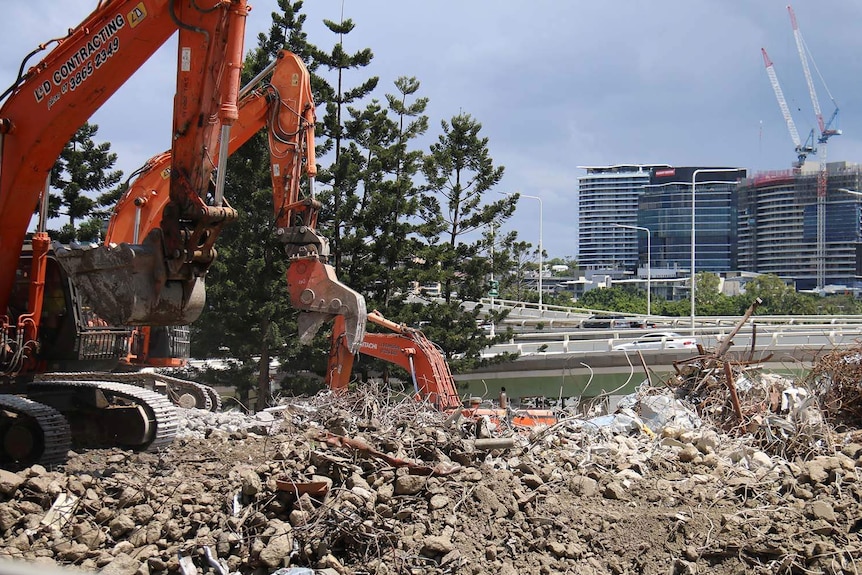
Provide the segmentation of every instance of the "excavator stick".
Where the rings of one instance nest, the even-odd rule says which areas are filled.
[[[229,141],[230,129],[238,115],[237,105],[246,19],[249,8],[246,0],[215,1],[211,4],[198,2],[173,2],[167,7],[171,20],[179,24],[177,79],[173,113],[172,164],[169,176],[169,201],[162,211],[162,221],[147,236],[142,244],[124,244],[79,250],[54,248],[59,262],[98,315],[112,324],[161,326],[187,324],[198,318],[204,304],[204,276],[217,255],[214,245],[223,227],[238,216],[223,199],[227,154],[220,154],[216,165],[210,155],[220,139]]]
[[[316,258],[295,259],[288,268],[286,276],[291,305],[301,311],[298,320],[300,342],[306,344],[310,342],[323,323],[337,316],[343,316],[345,328],[345,344],[351,353],[357,353],[365,335],[367,317],[366,304],[363,296],[350,288],[337,279],[334,268]]]

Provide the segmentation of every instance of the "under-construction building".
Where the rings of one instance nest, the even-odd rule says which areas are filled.
[[[802,169],[760,173],[740,181],[737,191],[738,205],[738,264],[740,270],[773,274],[795,281],[797,290],[817,288],[818,258],[818,205],[817,190],[819,166],[808,162]],[[840,285],[857,288],[862,287],[862,197],[845,190],[857,191],[862,187],[862,166],[845,162],[827,163],[827,189],[825,201],[825,221],[823,241],[825,253],[823,260],[825,285]]]

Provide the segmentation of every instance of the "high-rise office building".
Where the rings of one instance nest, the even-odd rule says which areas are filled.
[[[587,270],[611,269],[615,270],[636,268],[638,261],[637,235],[631,230],[616,228],[615,224],[638,225],[638,199],[649,182],[653,169],[670,167],[664,164],[620,164],[609,166],[582,166],[588,173],[579,179],[579,238],[578,261],[581,268]]]
[[[695,247],[695,271],[725,272],[737,269],[737,228],[736,188],[738,180],[746,177],[747,171],[741,168],[688,167],[653,169],[650,180],[639,200],[638,225],[651,231],[651,266],[656,269],[678,269],[690,274],[692,251],[692,216],[694,213]],[[694,196],[694,210],[691,204]]]
[[[692,180],[695,176],[695,270],[716,272],[739,271],[774,274],[795,283],[797,289],[814,289],[817,285],[818,263],[818,207],[817,188],[819,164],[808,163],[799,170],[764,172],[748,177],[745,168],[674,167],[664,164],[626,164],[583,168],[588,173],[579,179],[579,263],[584,270],[616,270],[631,273],[649,261],[654,278],[659,273],[665,277],[688,275],[691,266]],[[862,289],[862,197],[843,190],[862,191],[862,165],[834,161],[827,165],[827,192],[824,202],[825,223],[823,235],[825,285],[841,285]],[[651,253],[647,259],[647,235],[638,229],[617,227],[621,224],[650,229]]]
[[[652,252],[649,259],[654,272],[659,269],[678,270],[680,275],[686,274],[691,266],[691,218],[692,178],[697,170],[696,193],[696,271],[722,272],[736,269],[736,232],[735,189],[737,179],[745,177],[745,169],[696,167],[675,167],[665,164],[622,164],[613,166],[585,167],[587,174],[579,179],[579,265],[586,270],[607,269],[634,271],[646,262],[647,237],[645,233],[633,228],[620,228],[619,225],[644,227],[650,230]]]

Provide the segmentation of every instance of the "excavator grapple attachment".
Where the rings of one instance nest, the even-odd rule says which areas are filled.
[[[291,305],[301,311],[298,321],[300,339],[301,343],[309,343],[323,323],[337,316],[344,317],[346,345],[353,353],[357,353],[365,334],[367,315],[366,304],[363,296],[338,280],[333,267],[314,258],[294,260],[290,265],[286,274]]]
[[[187,280],[168,280],[160,243],[154,240],[151,233],[143,244],[73,248],[55,244],[54,250],[58,261],[72,281],[81,296],[97,316],[112,325],[147,325],[151,326],[184,325],[193,322],[201,314],[205,301],[205,283],[203,277],[192,277]]]

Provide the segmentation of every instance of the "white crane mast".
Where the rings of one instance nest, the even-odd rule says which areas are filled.
[[[764,48],[761,48],[762,54],[767,73],[783,116],[794,144],[798,160],[794,167],[800,168],[804,163],[806,158],[809,153],[817,153],[813,145],[813,129],[809,137],[807,142],[803,145],[788,105],[785,98],[772,62]]]

